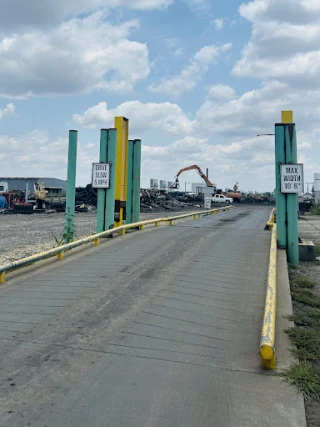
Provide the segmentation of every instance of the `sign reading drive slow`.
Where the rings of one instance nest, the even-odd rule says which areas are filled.
[[[92,166],[92,187],[95,188],[106,189],[110,188],[110,163],[93,163]]]
[[[303,164],[282,164],[280,169],[281,189],[281,193],[304,193],[303,170]]]

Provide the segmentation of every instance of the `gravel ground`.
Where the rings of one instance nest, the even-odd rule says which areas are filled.
[[[60,240],[63,232],[64,220],[64,213],[46,215],[0,215],[0,265],[49,249],[56,246],[55,237]],[[76,214],[75,219],[77,237],[80,238],[95,233],[96,223],[96,212],[89,212],[87,213]],[[141,214],[141,220],[182,214],[188,212],[189,208],[182,211],[171,211],[147,213]],[[194,207],[190,210],[195,211],[200,209]]]
[[[320,246],[320,216],[302,216],[299,220],[299,237],[300,237],[305,240],[312,240],[315,244]]]

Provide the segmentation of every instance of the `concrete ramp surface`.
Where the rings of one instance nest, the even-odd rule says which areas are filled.
[[[261,370],[258,352],[264,305],[271,234],[263,230],[271,208],[241,207],[228,212],[153,230],[140,232],[110,241],[100,247],[73,258],[30,277],[22,276],[17,282],[0,287],[0,351],[1,357],[0,426],[65,427],[253,427],[305,427],[303,398],[275,374]]]

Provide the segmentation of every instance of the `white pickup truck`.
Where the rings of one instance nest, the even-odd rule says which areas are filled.
[[[228,205],[232,203],[233,203],[233,198],[230,198],[220,194],[215,194],[212,198],[212,202],[217,203],[224,203]]]

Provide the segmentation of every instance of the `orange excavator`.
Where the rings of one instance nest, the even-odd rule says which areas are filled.
[[[201,169],[199,166],[195,165],[191,165],[180,170],[177,174],[175,178],[175,183],[169,188],[174,189],[179,189],[180,187],[179,181],[179,177],[183,172],[191,170],[197,170],[198,173],[201,178],[206,182],[208,188],[209,187],[214,187],[213,185],[207,176]]]

